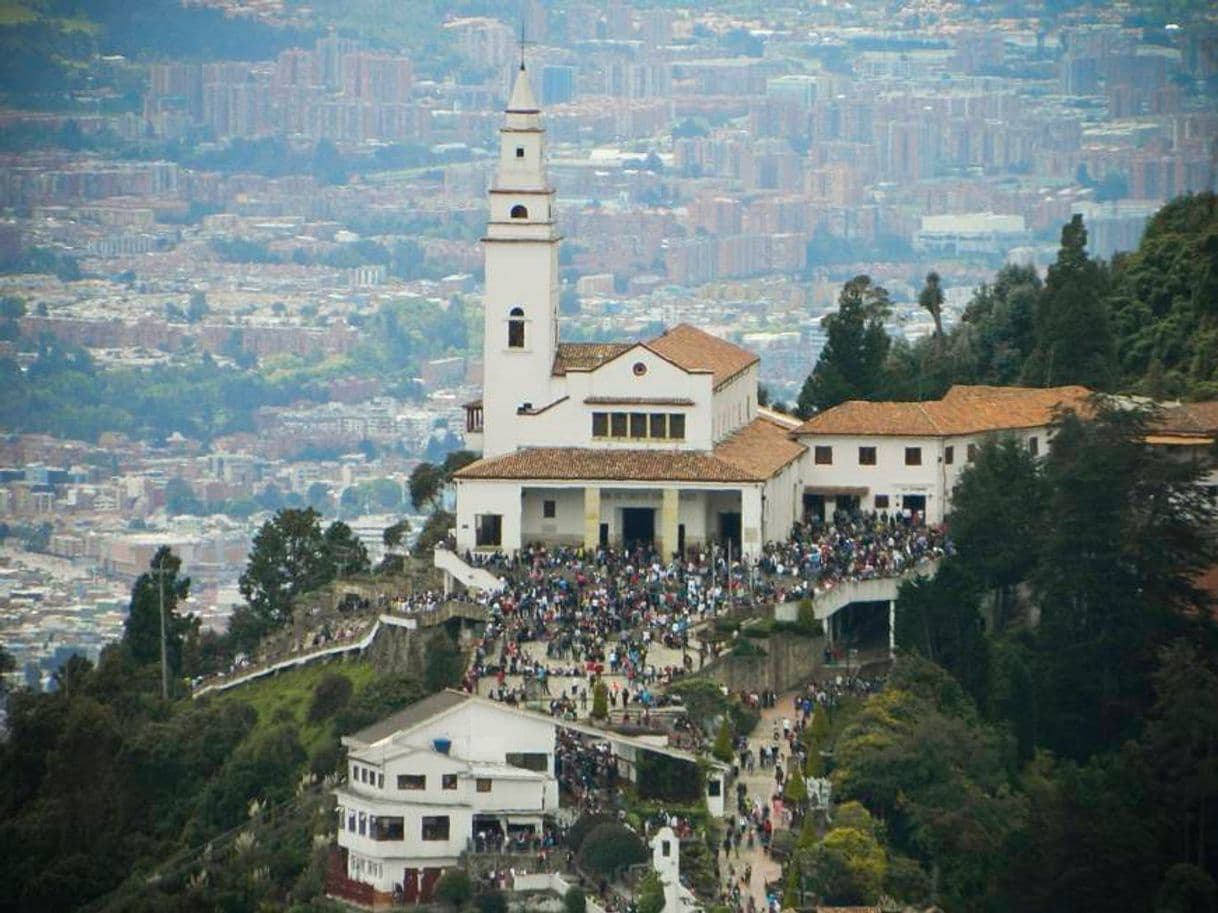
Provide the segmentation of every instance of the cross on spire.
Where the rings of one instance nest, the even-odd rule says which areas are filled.
[[[520,70],[523,71],[526,69],[525,62],[525,51],[527,46],[535,44],[537,42],[526,40],[526,29],[524,16],[522,16],[520,24]]]

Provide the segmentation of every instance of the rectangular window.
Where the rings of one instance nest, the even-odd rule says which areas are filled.
[[[1039,453],[1039,442],[1038,437],[1033,436],[1028,439],[1028,447],[1029,453],[1033,456],[1037,456]]]
[[[352,764],[350,778],[352,782],[359,782],[359,773],[360,769],[358,765]]]
[[[872,466],[876,465],[877,459],[877,454],[876,447],[872,446],[860,446],[858,450],[858,459],[859,465],[863,465]]]
[[[546,772],[548,768],[548,757],[546,753],[536,753],[532,752],[516,753],[508,752],[505,757],[507,765],[538,772]]]
[[[350,832],[355,832],[356,828],[356,811],[350,810],[347,814],[347,821],[346,830]]]
[[[966,454],[967,462],[971,463],[975,461],[978,449],[976,444],[968,444]]]
[[[636,439],[647,438],[647,415],[644,413],[630,413],[630,437]]]
[[[667,437],[667,415],[663,413],[652,413],[649,418],[650,426],[650,438],[662,439]]]
[[[365,836],[367,832],[367,816],[365,812],[360,812],[358,818],[358,832],[361,836]]]
[[[543,500],[543,518],[548,519],[552,519],[556,518],[556,501],[552,499]]]
[[[525,149],[522,147],[516,147],[515,154],[516,152],[516,158],[521,159],[525,158]]]
[[[423,816],[422,820],[421,834],[423,841],[448,841],[450,832],[449,816]]]
[[[404,818],[400,816],[379,816],[374,819],[371,835],[372,839],[379,841],[400,841],[404,839]]]
[[[721,781],[716,778],[711,778],[707,780],[707,794],[711,797],[718,797],[721,793]]]
[[[596,438],[603,438],[609,436],[609,418],[608,413],[600,412],[594,412],[592,415],[592,435]]]
[[[669,417],[669,438],[677,440],[684,440],[685,436],[685,416],[681,414],[671,414]]]
[[[661,852],[663,857],[667,858],[671,856],[671,842],[667,840],[663,840],[661,843]]]
[[[951,466],[954,462],[954,447],[949,445],[945,447],[944,454],[944,463]]]
[[[833,451],[831,446],[816,446],[814,449],[814,463],[817,465],[832,465],[833,461]]]
[[[426,790],[426,775],[420,775],[400,774],[397,778],[397,788],[400,790]]]
[[[377,789],[384,789],[384,776],[383,772],[377,774]]]
[[[874,496],[873,504],[875,510],[886,510],[889,506],[889,496],[885,494],[878,494]]]
[[[922,458],[921,447],[905,447],[905,465],[910,466],[918,466],[922,465]]]
[[[501,545],[502,529],[502,515],[494,514],[485,514],[475,516],[476,531],[476,546],[483,547],[492,547]]]
[[[627,413],[611,413],[611,436],[617,438],[625,438],[627,435]]]
[[[476,778],[476,791],[479,793],[488,793],[492,791],[492,780],[489,778]]]
[[[457,774],[442,774],[442,790],[457,790],[458,780]]]

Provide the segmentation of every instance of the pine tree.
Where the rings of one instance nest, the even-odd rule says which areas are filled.
[[[1115,343],[1110,324],[1108,303],[1106,298],[1107,274],[1101,264],[1089,258],[1086,252],[1086,232],[1081,215],[1076,215],[1062,228],[1061,245],[1056,262],[1051,266],[1037,305],[1035,324],[1035,347],[1024,366],[1023,381],[1034,386],[1085,385],[1097,391],[1111,388],[1115,373]]]
[[[798,400],[797,415],[804,418],[849,400],[878,398],[883,392],[885,363],[892,343],[883,325],[890,312],[890,301],[886,289],[872,284],[869,276],[860,275],[847,282],[840,293],[838,311],[825,317],[822,322],[828,338],[815,366],[803,385]]]
[[[166,654],[171,677],[181,673],[183,642],[199,629],[199,619],[192,614],[183,616],[177,613],[178,604],[188,598],[191,580],[186,577],[179,577],[181,561],[168,546],[161,546],[150,561],[150,570],[141,575],[134,583],[127,619],[124,626],[123,645],[134,661],[142,665],[161,662],[161,597],[163,592],[165,615]]]

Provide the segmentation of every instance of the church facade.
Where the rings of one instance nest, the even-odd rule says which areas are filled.
[[[484,393],[481,401],[467,405],[467,442],[484,457],[456,474],[458,549],[512,551],[534,541],[583,546],[653,544],[663,555],[716,542],[738,554],[755,554],[766,540],[785,536],[799,515],[805,446],[789,436],[798,423],[758,406],[758,357],[691,325],[681,324],[652,339],[601,343],[560,342],[558,245],[553,191],[544,168],[544,130],[526,72],[521,68],[508,104],[485,239]]]

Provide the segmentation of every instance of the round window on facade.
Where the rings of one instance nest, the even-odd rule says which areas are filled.
[[[644,376],[647,372],[648,368],[646,364],[642,362],[635,362],[632,369],[635,376],[640,377]]]

